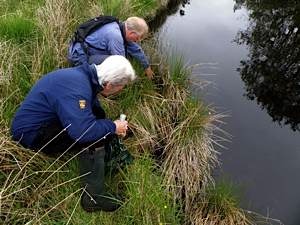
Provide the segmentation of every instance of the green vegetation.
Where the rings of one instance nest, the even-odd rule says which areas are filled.
[[[0,24],[0,37],[5,40],[12,40],[18,42],[16,43],[21,43],[26,41],[29,40],[34,37],[37,32],[36,31],[36,25],[31,21],[27,19],[21,17],[17,15],[12,14],[6,17],[1,17]]]
[[[90,214],[83,211],[79,203],[82,190],[79,184],[76,156],[64,156],[57,160],[25,149],[10,140],[9,129],[13,114],[31,87],[41,75],[58,68],[67,66],[66,55],[69,40],[76,25],[87,18],[100,14],[109,14],[124,19],[129,16],[153,16],[156,9],[167,1],[149,0],[128,0],[124,1],[90,0],[68,1],[70,0],[20,1],[5,1],[0,10],[5,16],[0,17],[0,27],[9,27],[0,31],[0,48],[2,55],[0,62],[0,148],[0,181],[2,185],[0,192],[0,224],[7,224],[122,224],[245,224],[249,224],[242,210],[238,208],[236,201],[226,200],[232,197],[225,192],[219,199],[215,193],[223,193],[219,188],[212,189],[214,183],[211,172],[217,162],[217,152],[213,149],[215,124],[223,117],[192,97],[188,90],[190,69],[183,64],[183,59],[174,54],[170,57],[158,52],[154,39],[150,38],[142,43],[154,63],[159,62],[154,68],[157,75],[153,82],[146,79],[141,68],[134,63],[139,78],[134,85],[128,87],[121,95],[108,99],[101,99],[110,118],[115,118],[121,113],[127,114],[133,136],[124,141],[135,158],[134,163],[107,182],[107,186],[120,195],[125,197],[123,206],[114,213],[106,213],[102,212]],[[203,221],[212,221],[215,223],[203,223]]]
[[[244,211],[239,208],[239,196],[237,196],[237,190],[235,186],[225,181],[221,181],[221,182],[213,186],[209,186],[197,204],[194,205],[193,213],[191,213],[191,220],[195,222],[195,224],[207,225],[216,224],[220,225],[235,224],[243,225],[252,224],[256,224],[250,220],[246,215]]]

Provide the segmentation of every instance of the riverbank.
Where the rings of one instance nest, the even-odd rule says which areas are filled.
[[[110,14],[123,19],[131,15],[153,18],[157,9],[166,6],[168,2],[151,0],[111,1],[78,1],[60,0],[37,1],[29,0],[12,5],[7,2],[1,9],[5,16],[0,19],[1,33],[0,50],[4,53],[0,63],[1,81],[1,134],[0,138],[1,152],[0,180],[3,185],[1,189],[1,221],[5,224],[11,223],[32,224],[83,224],[88,222],[92,224],[233,224],[249,224],[242,210],[238,208],[238,203],[228,190],[214,188],[214,183],[211,172],[218,162],[217,155],[213,147],[215,125],[222,116],[217,114],[197,99],[193,99],[188,90],[190,69],[184,66],[182,58],[157,51],[154,39],[150,37],[142,43],[153,63],[156,75],[153,82],[146,79],[140,67],[134,65],[141,79],[115,99],[102,100],[110,118],[117,118],[120,113],[128,115],[131,129],[134,135],[126,140],[126,145],[135,157],[135,163],[108,182],[108,186],[115,192],[121,192],[125,197],[123,208],[111,214],[101,212],[93,214],[85,213],[79,206],[81,191],[78,180],[77,161],[69,156],[57,160],[29,152],[10,140],[8,130],[12,115],[34,82],[43,74],[58,68],[67,66],[66,51],[70,37],[76,25],[86,19],[99,14]]]

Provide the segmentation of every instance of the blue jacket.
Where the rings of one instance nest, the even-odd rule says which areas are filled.
[[[25,146],[30,148],[35,138],[40,127],[44,124],[50,123],[54,121],[59,121],[64,128],[68,127],[67,131],[70,137],[80,143],[91,142],[99,139],[109,133],[115,133],[115,125],[112,120],[104,119],[97,119],[92,111],[92,106],[101,107],[97,98],[97,93],[101,90],[98,81],[95,65],[90,65],[84,64],[77,67],[58,70],[45,75],[35,84],[17,111],[13,120],[11,129],[14,140],[19,141]]]
[[[86,37],[85,42],[88,43],[87,47],[89,51],[90,56],[97,55],[121,55],[126,57],[125,52],[124,39],[123,39],[119,24],[116,22],[112,22],[114,23],[109,23],[103,26],[102,27]],[[68,52],[68,57],[69,61],[76,65],[81,64],[89,61],[80,43],[76,42],[77,43],[71,43]],[[131,56],[137,59],[142,65],[145,70],[149,66],[149,62],[142,49],[137,43],[133,42],[127,42],[126,47],[127,45],[127,53]]]

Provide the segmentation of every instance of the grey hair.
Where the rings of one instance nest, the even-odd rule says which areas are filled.
[[[99,65],[95,65],[97,73],[99,84],[103,86],[109,82],[113,85],[125,85],[130,82],[136,79],[135,71],[134,70],[131,64],[124,56],[116,55],[112,55],[107,58]]]
[[[147,34],[149,29],[147,24],[145,20],[143,18],[137,17],[130,17],[125,21],[125,25],[128,30],[133,31],[142,36],[142,37],[146,35]]]

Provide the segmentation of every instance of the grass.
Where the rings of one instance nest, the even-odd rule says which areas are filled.
[[[173,201],[172,195],[164,190],[161,182],[161,178],[157,172],[153,160],[147,155],[137,157],[133,165],[118,174],[119,177],[111,179],[108,183],[109,187],[120,194],[126,196],[123,206],[119,210],[112,214],[102,212],[93,214],[86,213],[80,208],[79,203],[80,196],[82,192],[78,181],[77,160],[65,158],[57,162],[53,158],[49,158],[41,154],[35,154],[30,151],[22,149],[9,141],[5,136],[1,136],[1,141],[0,146],[5,150],[1,152],[1,174],[0,178],[3,185],[1,189],[1,214],[0,221],[4,224],[20,224],[30,223],[35,224],[82,224],[89,220],[91,224],[157,224],[161,223],[166,224],[180,224],[178,206]]]
[[[197,225],[219,225],[236,224],[243,225],[252,224],[256,224],[249,219],[248,219],[245,212],[239,207],[239,198],[236,186],[224,181],[222,181],[216,185],[210,186],[207,188],[205,193],[201,196],[196,204],[195,204],[191,214],[191,220]]]
[[[15,111],[18,104],[24,97],[30,89],[32,85],[31,81],[26,64],[27,57],[24,53],[25,49],[24,47],[9,41],[0,42],[0,50],[2,54],[0,65],[0,99],[2,99],[0,106],[0,110],[1,120],[5,121],[7,126],[9,126],[10,121]]]
[[[42,5],[45,0],[13,0],[5,1],[7,0],[2,0],[0,6],[0,15],[5,15],[13,13],[13,14],[17,13],[19,15],[25,15],[27,19],[28,18],[33,18],[35,14],[36,9],[40,6]]]
[[[143,16],[150,13],[153,13],[154,11],[153,9],[157,8],[158,4],[158,1],[154,0],[110,0],[112,1],[106,0],[101,0],[102,9],[102,13],[104,14],[116,16],[124,21],[127,17],[132,16]]]
[[[225,181],[220,181],[216,186],[207,188],[206,197],[208,200],[208,205],[207,210],[210,211],[218,211],[221,218],[229,217],[228,216],[234,214],[232,213],[238,206],[240,197],[235,193],[239,193],[238,192],[235,186],[232,184]]]
[[[8,14],[10,15],[0,17],[0,38],[3,40],[11,40],[16,42],[17,43],[24,43],[22,42],[28,41],[36,36],[38,32],[37,31],[37,27],[35,23],[31,20],[25,18],[19,15],[13,14]]]

